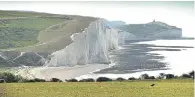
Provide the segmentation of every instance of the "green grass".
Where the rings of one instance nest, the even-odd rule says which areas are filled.
[[[17,19],[11,19],[3,20],[7,22],[1,23],[0,24],[0,49],[13,48],[20,47],[24,47],[29,45],[36,44],[38,42],[37,38],[39,34],[39,32],[55,24],[57,24],[65,20],[58,18],[51,19],[49,18],[44,18],[32,17],[34,18]],[[4,21],[2,20],[0,20],[0,21]]]
[[[172,79],[174,80],[170,80],[142,81],[122,82],[95,82],[89,83],[85,82],[73,83],[52,83],[48,82],[44,83],[14,83],[0,84],[1,88],[6,86],[6,90],[4,92],[6,93],[6,97],[193,97],[194,85],[194,83],[192,79]],[[149,86],[154,83],[156,85],[153,87]]]
[[[67,20],[67,16],[51,14],[42,13],[30,12],[9,11],[1,11],[0,9],[0,49],[16,48],[20,47],[24,47],[35,44],[39,42],[37,38],[38,38],[39,34],[40,31],[44,30],[49,27],[56,24],[60,23]]]
[[[0,10],[0,51],[12,50],[13,51],[34,51],[38,52],[47,51],[51,52],[62,49],[63,48],[71,43],[70,35],[74,33],[82,32],[81,28],[82,29],[87,28],[90,22],[96,20],[96,18],[90,17],[86,17],[70,15],[49,14],[47,13],[30,12],[20,11],[4,11]],[[44,43],[43,45],[38,45],[41,44]]]
[[[151,22],[146,24],[135,24],[123,25],[118,28],[121,29],[125,31],[129,32],[139,37],[145,37],[153,35],[159,32],[164,31],[171,29],[174,29],[172,28],[176,29],[176,28],[176,27],[168,25],[168,24],[162,22],[158,22],[159,21],[155,22]],[[177,29],[181,29],[179,28],[177,28]]]
[[[28,17],[41,16],[48,16],[53,14],[43,13],[32,12],[22,11],[10,11],[4,10],[0,10],[0,18],[11,18],[20,16],[21,17]]]

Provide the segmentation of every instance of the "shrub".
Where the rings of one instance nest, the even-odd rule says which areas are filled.
[[[0,79],[0,83],[5,83],[6,81],[4,79]]]
[[[147,74],[143,74],[139,77],[142,79],[149,79],[149,75]]]
[[[51,78],[51,80],[49,81],[54,82],[59,82],[61,80],[57,78]]]
[[[34,81],[37,82],[47,82],[43,79],[35,78]]]
[[[190,72],[189,74],[194,80],[194,70]]]
[[[137,79],[133,77],[129,77],[131,78],[128,78],[128,80],[135,80]]]
[[[149,79],[155,79],[155,77],[153,76],[149,76],[148,80]]]
[[[19,75],[16,75],[15,78],[15,82],[24,82],[28,79],[26,79]]]
[[[78,80],[73,78],[74,79],[64,80],[67,82],[78,82]]]
[[[31,80],[26,80],[26,82],[35,82],[35,80],[33,79],[29,79]]]
[[[184,78],[190,78],[192,77],[188,74],[182,74],[181,77]]]
[[[4,79],[5,81],[9,83],[13,82],[17,82],[17,80],[16,76],[11,73],[7,72],[2,72],[4,73],[0,73],[0,79]]]
[[[79,82],[95,82],[95,80],[91,78],[89,78],[85,79],[79,80]]]
[[[120,77],[115,80],[120,81],[122,81],[127,80],[121,77]]]
[[[165,76],[165,74],[164,73],[160,73],[158,77],[159,79],[163,79]]]
[[[166,75],[166,79],[170,79],[174,78],[174,75],[172,74],[166,74],[165,77]]]
[[[112,81],[112,79],[105,77],[100,77],[95,81],[99,82]]]

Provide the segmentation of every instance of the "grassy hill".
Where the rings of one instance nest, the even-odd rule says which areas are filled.
[[[171,29],[181,29],[174,26],[171,26],[165,23],[157,21],[154,21],[146,24],[135,24],[123,25],[119,27],[119,29],[129,32],[139,37],[145,37],[155,34],[159,32],[164,31]]]
[[[20,51],[52,51],[50,52],[64,48],[67,45],[71,43],[69,36],[74,33],[80,32],[80,31],[88,26],[90,22],[91,22],[96,19],[91,17],[87,17],[68,15],[49,14],[47,13],[28,12],[22,11],[0,11],[0,49],[7,50],[7,49],[11,50]]]
[[[0,89],[6,94],[3,96],[2,94],[2,97],[192,97],[194,96],[194,87],[193,89],[194,83],[192,79],[171,79],[169,80],[148,80],[138,81],[116,82],[71,82],[63,83],[55,82],[57,83],[52,82],[38,83],[12,83],[0,84]],[[152,84],[156,84],[155,85],[154,87],[149,86]]]

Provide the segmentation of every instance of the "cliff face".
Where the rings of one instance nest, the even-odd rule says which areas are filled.
[[[111,21],[111,22],[104,19],[99,19],[95,21],[94,21],[89,24],[87,22],[85,25],[87,28],[81,30],[81,28],[78,28],[79,30],[74,31],[74,33],[68,33],[72,31],[73,30],[66,30],[62,29],[60,30],[64,31],[69,34],[64,38],[63,39],[59,38],[61,40],[59,41],[53,41],[56,43],[50,42],[54,44],[52,45],[46,44],[47,46],[44,44],[40,46],[49,47],[59,48],[60,47],[60,50],[48,52],[46,51],[42,51],[46,48],[44,48],[39,49],[39,47],[39,46],[32,47],[40,50],[32,51],[30,46],[26,49],[31,51],[32,52],[18,51],[0,51],[0,66],[19,66],[23,65],[32,66],[44,66],[42,65],[51,66],[71,66],[88,64],[95,63],[110,63],[108,54],[110,50],[118,49],[118,45],[123,45],[125,40],[153,39],[174,38],[178,38],[182,37],[182,29],[167,25],[167,24],[159,22],[154,22],[146,24],[138,24],[124,25],[120,23]],[[82,21],[78,23],[75,23],[75,25],[71,25],[72,29],[77,26],[82,25]],[[121,25],[120,29],[121,30],[117,29]],[[69,43],[65,43],[67,42],[67,39]],[[88,24],[88,28],[86,25]],[[60,46],[56,46],[56,45],[60,45]]]
[[[63,49],[53,53],[50,60],[47,65],[50,66],[72,66],[80,64],[100,63],[110,63],[108,53],[109,51],[114,49],[118,49],[118,45],[124,41],[124,40],[125,39],[120,37],[125,35],[124,33],[126,32],[120,33],[119,30],[112,28],[106,25],[105,20],[101,19],[100,19],[96,21],[95,21],[90,24],[88,28],[85,29],[82,33],[78,33],[71,36],[74,42]]]
[[[64,45],[65,48],[54,52],[50,54],[46,52],[23,52],[9,51],[5,51],[0,53],[0,63],[5,63],[2,65],[13,66],[18,66],[23,65],[32,66],[44,66],[42,65],[51,66],[71,66],[88,64],[95,63],[106,63],[106,64],[110,63],[108,54],[110,50],[118,49],[118,46],[123,44],[125,40],[135,38],[135,36],[127,32],[116,29],[109,25],[107,24],[112,22],[102,19],[99,19],[90,23],[88,27],[86,28],[81,32],[72,34],[70,37],[72,41],[72,43],[68,45]]]

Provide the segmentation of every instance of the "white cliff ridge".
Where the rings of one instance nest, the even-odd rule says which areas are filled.
[[[118,48],[119,43],[123,43],[124,39],[125,38],[120,38],[118,37],[124,36],[125,33],[129,34],[126,32],[120,33],[119,30],[106,26],[105,21],[106,20],[100,19],[98,20],[93,22],[81,33],[77,33],[71,36],[71,38],[74,42],[63,49],[55,52],[52,54],[51,59],[47,64],[47,66],[72,66],[85,64],[96,63],[110,63],[109,58],[108,52],[111,50],[115,49],[119,49]],[[124,35],[119,35],[122,34]]]

